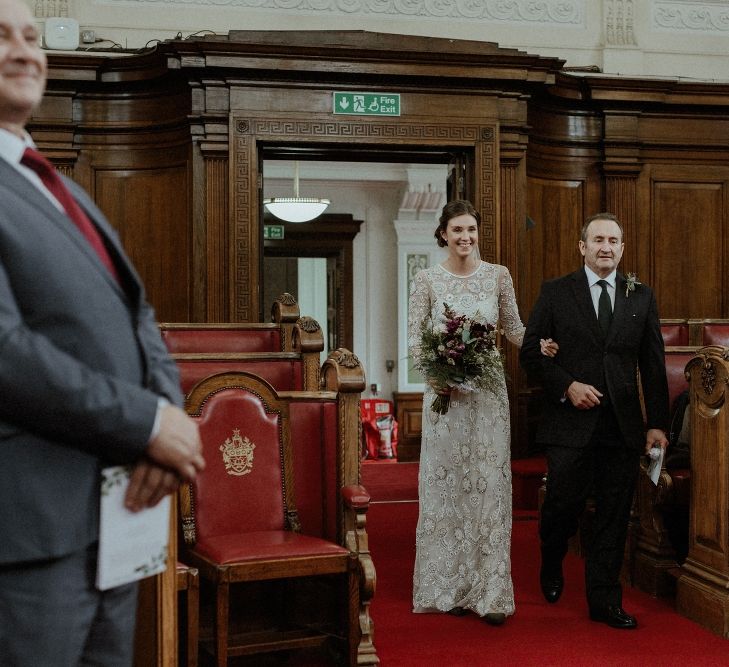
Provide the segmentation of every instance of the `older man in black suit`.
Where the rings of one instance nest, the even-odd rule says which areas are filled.
[[[46,62],[28,6],[19,0],[0,0],[0,313],[0,567],[0,663],[5,667],[102,665],[114,667],[131,666],[136,606],[136,584],[128,584],[100,592],[94,586],[99,527],[100,471],[103,466],[122,463],[134,466],[125,504],[132,511],[151,506],[204,466],[196,424],[178,407],[181,398],[176,367],[167,354],[141,284],[106,219],[81,189],[60,176],[36,150],[24,126],[45,92]]]
[[[652,291],[630,275],[627,279],[616,271],[624,249],[622,228],[615,216],[604,212],[589,219],[583,227],[579,247],[585,266],[574,273],[544,283],[529,320],[520,358],[523,367],[542,382],[545,394],[544,409],[536,440],[546,447],[548,466],[547,486],[540,524],[542,559],[540,581],[545,598],[553,603],[559,599],[563,587],[562,562],[570,535],[574,535],[588,494],[594,493],[595,503],[593,538],[586,560],[586,592],[590,618],[624,630],[637,627],[636,619],[622,609],[622,592],[619,580],[630,512],[641,452],[667,445],[668,395],[663,346],[656,303]],[[553,359],[540,353],[540,339],[555,339],[559,344],[559,352]],[[643,420],[638,384],[638,370],[643,391],[647,424]]]

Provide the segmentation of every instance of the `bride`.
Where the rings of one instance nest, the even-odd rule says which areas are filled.
[[[419,478],[419,516],[416,533],[416,555],[414,573],[413,608],[414,613],[445,612],[460,615],[472,611],[492,624],[498,625],[515,612],[510,563],[512,508],[509,405],[503,373],[497,391],[466,391],[437,386],[430,380],[423,397],[422,439]],[[408,341],[410,354],[416,362],[419,357],[420,335],[423,325],[437,327],[444,323],[444,301],[457,313],[472,316],[476,313],[501,330],[511,343],[520,347],[525,329],[519,316],[511,277],[506,267],[481,261],[478,251],[479,214],[470,202],[455,199],[444,206],[434,235],[439,246],[448,248],[448,257],[443,263],[421,271],[415,277],[411,287],[408,316]],[[451,394],[448,412],[442,415],[430,410],[436,392]],[[553,357],[558,345],[550,340],[542,343],[543,353]]]

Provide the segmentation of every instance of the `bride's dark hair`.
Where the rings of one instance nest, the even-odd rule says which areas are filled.
[[[465,200],[452,200],[443,207],[439,220],[439,224],[434,233],[435,238],[439,247],[446,247],[447,243],[443,238],[442,234],[446,232],[448,221],[455,217],[462,215],[472,215],[480,229],[481,219],[480,215],[469,201]]]

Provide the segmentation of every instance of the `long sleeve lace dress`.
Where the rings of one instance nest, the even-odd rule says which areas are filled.
[[[424,391],[419,481],[419,516],[416,534],[416,556],[414,574],[413,607],[416,613],[446,611],[456,607],[468,609],[481,616],[490,613],[514,614],[514,601],[510,562],[510,550],[512,515],[509,408],[505,380],[496,392],[476,391],[471,392],[453,391],[448,412],[442,416],[430,409],[435,393],[428,385]],[[418,359],[421,325],[439,327],[444,321],[444,301],[459,314],[473,315],[477,312],[490,323],[502,329],[508,340],[520,347],[525,332],[517,308],[512,280],[507,268],[482,261],[475,272],[467,276],[453,275],[439,264],[417,273],[411,288],[408,317],[408,340],[411,357]]]

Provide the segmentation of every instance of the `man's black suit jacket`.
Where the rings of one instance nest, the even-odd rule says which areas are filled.
[[[617,275],[615,301],[611,327],[605,339],[600,331],[585,270],[582,268],[574,273],[544,283],[539,297],[530,316],[520,356],[521,364],[529,374],[540,381],[545,392],[544,408],[536,439],[541,444],[580,447],[588,445],[599,415],[596,409],[581,410],[574,407],[569,400],[562,400],[569,386],[574,380],[595,386],[604,394],[603,402],[610,401],[626,444],[642,450],[645,445],[645,428],[667,428],[669,419],[668,392],[663,345],[656,302],[652,290],[645,285],[636,285],[634,291],[626,291],[627,283],[622,275]],[[553,338],[559,345],[559,351],[555,359],[541,355],[539,338]],[[646,420],[643,418],[638,385],[638,369],[643,390]]]

